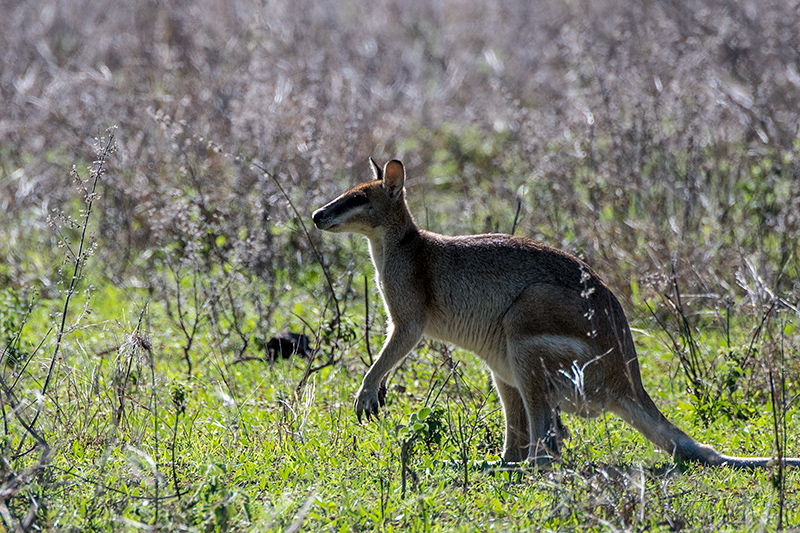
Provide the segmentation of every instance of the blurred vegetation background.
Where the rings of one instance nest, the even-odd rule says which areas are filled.
[[[800,288],[800,6],[796,0],[752,1],[507,0],[490,2],[406,0],[276,0],[0,1],[0,239],[0,331],[4,346],[4,409],[47,420],[53,435],[63,431],[59,402],[70,396],[81,354],[89,354],[87,390],[97,391],[91,357],[117,353],[116,364],[137,360],[154,345],[135,336],[148,313],[155,314],[149,335],[171,373],[228,372],[214,361],[266,356],[267,339],[285,326],[311,334],[323,358],[359,341],[367,252],[360,240],[305,235],[311,212],[346,187],[369,178],[367,159],[401,158],[406,163],[410,207],[421,227],[449,234],[502,231],[514,231],[580,255],[609,283],[636,324],[666,333],[666,344],[682,363],[701,418],[713,419],[713,402],[732,393],[743,375],[754,376],[738,397],[745,407],[717,407],[734,418],[750,416],[768,402],[764,375],[748,374],[773,359],[755,356],[767,331],[786,358],[791,393],[800,338],[786,324],[796,320]],[[21,449],[29,429],[21,421],[15,432],[6,425],[7,472],[34,468],[7,450]],[[336,322],[312,241],[333,278],[333,287],[350,321]],[[95,198],[84,191],[112,131],[115,149],[104,163]],[[52,342],[64,309],[68,312],[69,350],[53,356]],[[718,332],[718,340],[702,350],[699,375],[690,371],[704,327]],[[75,259],[79,276],[73,309],[49,304],[65,297]],[[90,256],[76,256],[88,200],[94,200],[86,243]],[[53,370],[68,390],[38,396]],[[133,393],[114,380],[121,399]],[[763,326],[781,312],[772,330]],[[120,366],[107,377],[118,381]]]
[[[73,163],[93,160],[92,139],[116,125],[118,151],[101,186],[99,239],[105,276],[123,285],[134,278],[151,287],[152,250],[206,243],[200,251],[273,284],[275,271],[292,267],[308,247],[275,184],[249,165],[255,159],[277,176],[304,215],[345,186],[367,178],[367,158],[402,157],[408,168],[412,208],[422,226],[448,233],[510,230],[518,198],[524,204],[517,232],[584,255],[619,292],[630,293],[631,283],[675,260],[691,288],[733,297],[738,290],[732,276],[748,257],[769,287],[796,290],[799,199],[800,19],[796,2],[625,2],[621,1],[383,2],[182,2],[143,1],[130,4],[69,1],[7,3],[2,23],[0,135],[3,277],[6,283],[36,282],[54,288],[54,272],[30,266],[29,250],[53,237],[45,222],[52,209],[63,209],[75,196],[67,173]]]

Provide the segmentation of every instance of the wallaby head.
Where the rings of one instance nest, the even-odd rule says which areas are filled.
[[[370,236],[386,225],[401,223],[407,216],[404,188],[405,172],[402,163],[394,159],[386,164],[383,169],[370,157],[370,162],[374,179],[351,188],[337,198],[315,211],[312,216],[315,226],[319,229],[334,232],[349,232]]]

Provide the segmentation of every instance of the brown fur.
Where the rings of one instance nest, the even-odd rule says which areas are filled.
[[[415,224],[405,202],[403,163],[390,162],[382,169],[370,159],[375,179],[350,189],[312,215],[317,229],[360,233],[368,238],[378,285],[389,317],[388,336],[379,356],[365,376],[354,405],[359,420],[379,414],[379,389],[389,371],[412,350],[424,334],[475,352],[489,365],[503,407],[506,426],[503,459],[509,462],[525,461],[542,464],[559,457],[559,444],[564,432],[560,419],[560,410],[591,417],[606,411],[614,412],[678,459],[713,465],[744,467],[768,466],[773,459],[727,457],[691,438],[664,417],[643,388],[634,344],[624,311],[614,295],[589,266],[565,252],[528,239],[498,234],[451,237],[422,230]],[[786,464],[800,465],[800,459],[785,459]]]

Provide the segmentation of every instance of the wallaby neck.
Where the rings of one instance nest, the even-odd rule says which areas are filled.
[[[402,208],[397,210],[388,222],[376,228],[368,237],[370,254],[378,276],[382,279],[385,269],[386,257],[403,245],[408,243],[408,239],[416,239],[420,237],[420,230],[413,219],[404,202]]]

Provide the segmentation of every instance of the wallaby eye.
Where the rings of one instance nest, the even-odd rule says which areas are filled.
[[[342,205],[342,209],[347,210],[353,209],[365,204],[368,203],[368,199],[366,195],[360,194],[348,197],[344,200]]]

